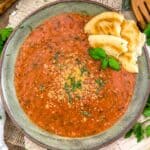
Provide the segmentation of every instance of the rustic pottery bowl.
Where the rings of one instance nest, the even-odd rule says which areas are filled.
[[[38,127],[30,121],[20,106],[16,94],[14,84],[14,67],[17,55],[18,55],[19,49],[25,39],[31,31],[31,27],[33,29],[39,25],[45,20],[50,17],[63,12],[71,12],[86,13],[90,15],[95,15],[102,12],[107,11],[112,11],[109,8],[96,2],[87,0],[74,0],[70,1],[66,0],[59,0],[48,5],[40,9],[29,16],[17,27],[9,39],[4,49],[2,58],[1,69],[1,87],[3,103],[7,112],[13,121],[30,139],[39,144],[47,148],[52,149],[76,150],[91,149],[91,150],[99,148],[106,145],[111,142],[115,141],[117,139],[130,129],[130,128],[135,122],[141,113],[144,107],[147,98],[149,93],[150,81],[148,77],[150,73],[150,69],[147,54],[146,48],[144,49],[143,54],[139,59],[138,64],[139,62],[139,73],[136,78],[136,84],[131,103],[130,104],[124,116],[113,126],[104,132],[96,135],[80,138],[71,138],[58,136],[47,132]]]

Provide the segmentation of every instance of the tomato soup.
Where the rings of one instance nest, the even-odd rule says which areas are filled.
[[[73,13],[65,13],[53,17],[46,21],[41,25],[32,31],[30,35],[26,39],[20,49],[15,68],[15,79],[14,79],[17,96],[21,106],[27,115],[35,124],[49,132],[57,135],[69,137],[82,137],[97,134],[111,127],[120,119],[127,109],[133,95],[135,82],[135,74],[130,73],[122,69],[119,71],[115,71],[109,68],[104,70],[100,68],[100,62],[94,60],[89,56],[88,51],[89,45],[87,37],[83,30],[85,25],[90,18],[89,16]]]

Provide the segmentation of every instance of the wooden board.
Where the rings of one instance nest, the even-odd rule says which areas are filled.
[[[15,9],[16,8],[16,4],[19,2],[15,1],[17,2],[13,3],[11,7],[9,7],[6,11],[5,9],[5,13],[0,15],[0,28],[2,28],[6,26],[8,24],[9,16]],[[0,0],[0,2],[1,2],[1,1]]]

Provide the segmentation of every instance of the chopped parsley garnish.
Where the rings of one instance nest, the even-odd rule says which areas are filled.
[[[96,93],[98,93],[100,90],[105,84],[106,83],[102,80],[104,79],[99,78],[97,79],[95,79],[95,83],[98,85]]]
[[[56,63],[57,65],[60,54],[60,52],[58,50],[54,55],[53,59],[54,57],[54,63]]]
[[[85,65],[80,68],[81,74],[82,77],[84,73],[89,73],[89,72],[86,66]]]
[[[119,61],[112,57],[107,56],[107,54],[106,54],[104,49],[100,48],[90,48],[89,50],[89,54],[92,58],[96,60],[100,60],[101,62],[101,67],[102,69],[106,69],[108,67],[112,68],[112,69],[117,71],[120,70],[121,66],[120,68],[120,64]]]
[[[39,87],[39,89],[42,93],[45,89],[45,86],[41,84]]]
[[[69,103],[72,103],[72,97],[73,91],[74,93],[77,89],[81,89],[82,87],[81,80],[76,80],[75,77],[73,77],[69,76],[67,81],[64,86],[64,89],[66,93],[68,96]]]
[[[70,77],[67,79],[69,79],[71,91],[76,91],[77,89],[81,89],[82,84],[81,86],[81,80],[75,80],[75,77]]]
[[[90,117],[91,115],[91,113],[87,111],[81,111],[81,114],[86,117]]]
[[[101,78],[96,79],[95,81],[99,87],[103,87],[105,83],[104,82]]]
[[[81,71],[81,76],[83,76],[85,72],[86,73],[89,74],[90,73],[87,67],[84,63],[82,63],[80,59],[76,58],[75,60],[77,64],[78,66],[79,64],[80,73]]]

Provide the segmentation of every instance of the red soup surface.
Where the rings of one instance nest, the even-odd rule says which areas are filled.
[[[85,15],[70,13],[64,13],[51,18],[35,29],[31,33],[27,38],[20,49],[20,52],[16,62],[15,71],[15,85],[18,98],[21,105],[28,117],[36,124],[47,131],[61,136],[74,137],[80,137],[87,136],[99,133],[113,126],[117,121],[126,111],[131,100],[133,94],[135,82],[135,75],[128,72],[123,69],[119,71],[115,71],[111,69],[102,70],[100,67],[100,63],[94,60],[89,56],[88,51],[89,46],[87,36],[83,30],[85,24],[91,18]]]

